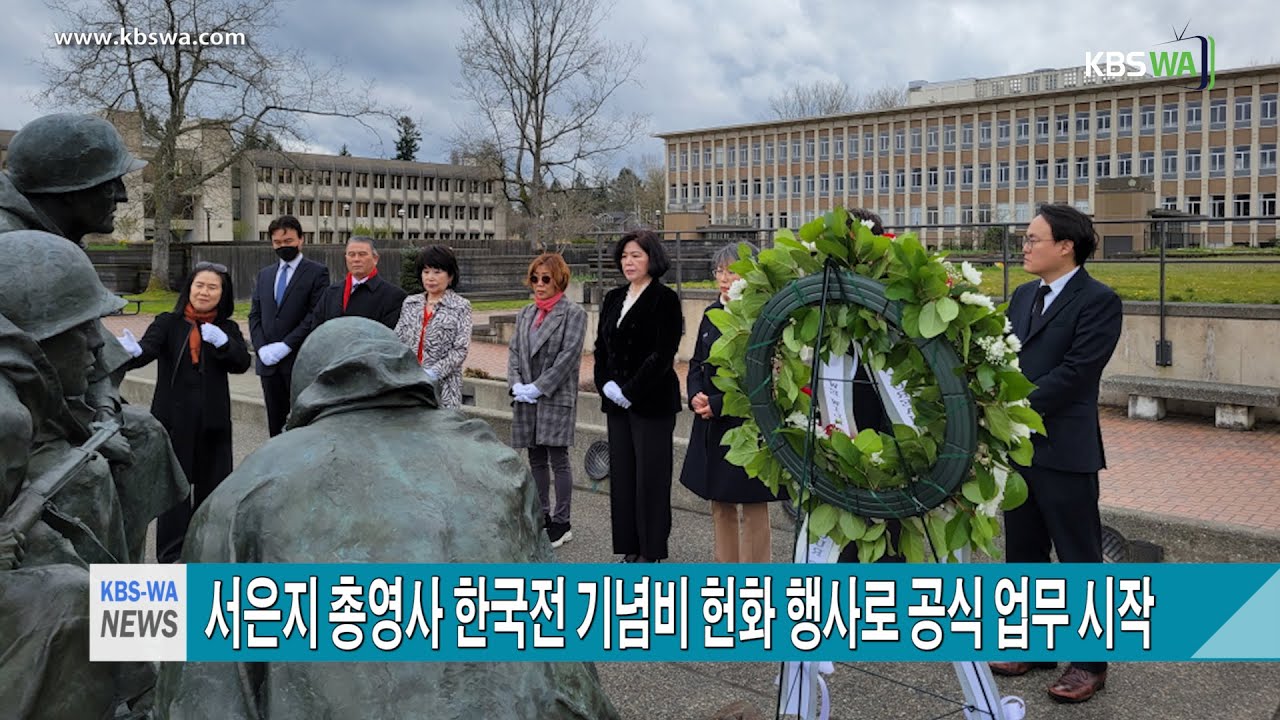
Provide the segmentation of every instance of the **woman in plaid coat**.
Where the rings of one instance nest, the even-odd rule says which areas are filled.
[[[579,373],[586,323],[586,314],[579,304],[563,296],[571,274],[560,254],[544,253],[530,263],[527,283],[533,291],[534,303],[522,309],[517,317],[515,334],[509,348],[508,381],[513,397],[512,446],[528,448],[531,470],[537,484],[545,528],[554,548],[572,539],[570,517],[572,478],[568,450],[574,441]],[[556,505],[552,513],[549,497],[552,474],[555,481]]]
[[[417,272],[425,289],[423,293],[410,295],[404,300],[395,332],[401,341],[417,353],[417,358],[424,372],[435,386],[440,408],[461,408],[462,372],[472,334],[472,314],[470,302],[455,292],[459,277],[457,261],[451,250],[442,246],[428,246],[420,252],[416,265]]]

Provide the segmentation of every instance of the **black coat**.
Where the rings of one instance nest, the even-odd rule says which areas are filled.
[[[1076,473],[1093,473],[1106,466],[1098,412],[1098,395],[1102,372],[1117,346],[1122,328],[1122,303],[1112,289],[1094,279],[1081,267],[1045,311],[1035,331],[1031,331],[1031,311],[1040,281],[1036,280],[1019,286],[1013,293],[1006,313],[1022,346],[1019,356],[1021,371],[1038,387],[1030,396],[1031,405],[1043,418],[1048,436],[1033,434],[1034,455],[1033,467]]]
[[[201,456],[230,455],[231,411],[228,375],[245,373],[249,368],[251,361],[247,346],[237,322],[230,319],[217,320],[214,324],[227,334],[229,340],[219,349],[207,342],[202,343],[199,365],[192,365],[187,341],[193,325],[180,314],[169,312],[158,315],[139,342],[144,352],[126,365],[127,369],[142,367],[153,361],[157,361],[156,384],[150,411],[168,431],[176,454],[193,482],[203,480],[198,468],[191,466],[191,458],[196,457],[196,446],[213,436],[226,443],[226,448],[200,448]],[[222,478],[209,478],[214,483]]]
[[[707,362],[711,346],[721,337],[721,332],[704,312],[693,356],[690,361],[686,384],[690,410],[693,397],[699,393],[706,393],[714,415],[709,421],[695,414],[692,424],[688,447],[679,481],[700,497],[709,500],[728,503],[756,503],[778,500],[760,481],[747,476],[744,469],[725,460],[728,448],[720,444],[726,432],[743,424],[743,419],[722,416],[724,393],[712,383],[717,368]],[[706,310],[723,309],[722,305],[718,300]]]
[[[602,397],[602,411],[606,413],[620,413],[625,411],[603,395],[603,388],[610,381],[616,382],[627,399],[631,401],[630,411],[644,417],[657,417],[676,414],[680,410],[679,383],[673,366],[683,328],[683,320],[679,298],[677,293],[654,278],[618,324],[628,287],[624,285],[609,291],[603,300],[594,353],[594,382]]]
[[[399,320],[401,309],[407,294],[397,285],[385,280],[379,274],[358,285],[353,287],[345,311],[343,305],[345,279],[331,285],[321,294],[320,298],[296,334],[300,334],[299,347],[289,344],[295,354],[307,335],[325,321],[339,317],[350,316],[364,317],[381,323],[394,331]]]
[[[259,349],[271,343],[284,341],[293,351],[276,365],[268,366],[259,361],[255,363],[256,374],[262,376],[271,375],[279,372],[289,376],[299,348],[306,335],[300,328],[331,282],[328,266],[303,257],[294,271],[279,306],[275,301],[275,284],[279,262],[263,268],[257,276],[252,294],[249,324],[253,348]]]

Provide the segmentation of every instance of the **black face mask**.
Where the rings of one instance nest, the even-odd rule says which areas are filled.
[[[299,255],[299,248],[295,246],[283,246],[281,247],[275,248],[275,252],[280,259],[287,263],[292,261]]]

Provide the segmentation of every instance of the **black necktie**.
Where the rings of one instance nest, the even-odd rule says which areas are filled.
[[[1042,285],[1038,288],[1031,312],[1030,332],[1034,332],[1037,329],[1042,321],[1046,296],[1052,291],[1050,285]]]

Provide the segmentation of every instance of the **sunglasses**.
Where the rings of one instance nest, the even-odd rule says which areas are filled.
[[[207,261],[200,261],[193,267],[193,271],[210,270],[221,273],[228,273],[228,268],[224,265]]]
[[[531,285],[546,284],[550,285],[553,281],[551,275],[542,275],[540,276],[532,274],[529,277],[529,282]]]

